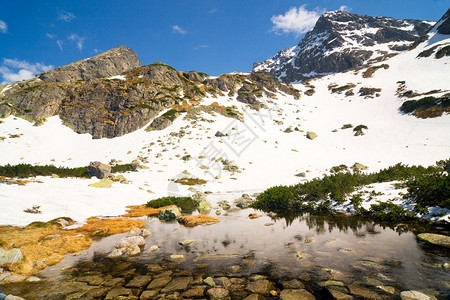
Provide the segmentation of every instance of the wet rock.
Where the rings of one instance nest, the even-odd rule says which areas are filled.
[[[134,277],[130,282],[128,282],[125,286],[125,287],[132,288],[142,288],[146,286],[151,280],[151,276],[145,275],[141,276]]]
[[[172,293],[178,291],[182,291],[186,290],[192,281],[192,277],[188,276],[186,277],[177,277],[173,278],[171,282],[165,287],[161,290],[162,293],[166,293],[167,294]]]
[[[0,266],[10,266],[23,260],[24,258],[20,249],[16,248],[14,248],[8,251],[4,251],[1,253],[0,254]]]
[[[35,276],[32,276],[28,278],[24,281],[29,282],[38,282],[42,280],[40,278]]]
[[[251,213],[247,216],[251,219],[255,219],[261,217],[257,214],[255,213]]]
[[[380,295],[366,288],[360,286],[356,284],[353,284],[348,287],[350,291],[350,293],[364,298],[365,299],[383,299]]]
[[[127,248],[132,246],[134,245],[138,246],[142,246],[146,244],[145,239],[141,236],[131,236],[121,239],[115,246],[115,248],[119,249],[123,248]]]
[[[409,291],[405,291],[401,292],[400,296],[402,300],[433,300],[438,299],[434,296],[425,294],[421,292],[413,290]]]
[[[115,299],[120,296],[132,296],[132,291],[133,290],[122,287],[117,287],[119,288],[115,288],[108,292],[108,293],[105,298],[106,299]]]
[[[441,235],[439,234],[426,233],[422,233],[416,236],[423,241],[431,244],[445,247],[450,248],[450,236]]]
[[[310,275],[307,273],[303,272],[299,277],[300,280],[306,281],[310,281],[311,279]]]
[[[158,218],[161,220],[173,220],[181,216],[181,210],[177,207],[170,207],[172,208],[165,209],[161,209],[158,214]]]
[[[354,297],[342,291],[340,291],[336,289],[328,287],[327,289],[330,293],[332,295],[333,299],[340,300],[349,300],[354,299]]]
[[[323,287],[332,286],[344,286],[344,283],[340,281],[330,280],[326,281],[320,282],[318,284]]]
[[[207,293],[210,298],[210,299],[219,300],[224,300],[231,299],[231,297],[229,295],[229,291],[221,287],[215,287],[208,290]]]
[[[141,251],[138,245],[133,245],[129,247],[127,247],[125,253],[123,254],[130,257],[134,256],[138,256],[141,252]]]
[[[392,294],[397,294],[398,292],[396,288],[391,286],[388,286],[381,285],[377,286],[377,288],[387,293]]]
[[[120,277],[116,278],[114,278],[108,281],[103,285],[107,287],[112,287],[116,286],[121,285],[125,282],[125,279]]]
[[[97,161],[93,162],[91,162],[87,169],[87,171],[88,175],[92,177],[94,176],[100,179],[107,178],[111,175],[111,166],[107,165]]]
[[[301,282],[298,280],[294,279],[292,280],[286,281],[282,281],[281,283],[283,287],[283,289],[304,289],[305,287],[305,285]]]
[[[77,281],[82,282],[84,282],[92,286],[97,286],[102,285],[105,281],[106,280],[102,277],[98,275],[92,275],[90,276],[85,276],[77,278]]]
[[[117,258],[122,256],[123,254],[123,252],[119,249],[115,249],[106,257],[111,258]]]
[[[209,286],[214,287],[216,284],[213,278],[214,277],[208,277],[203,280],[203,282]]]
[[[192,288],[188,290],[187,290],[181,294],[182,297],[187,298],[199,298],[204,296],[205,291],[206,287],[204,286],[196,286]]]
[[[207,214],[211,211],[212,207],[212,205],[206,200],[201,200],[197,208],[198,212],[201,214]]]
[[[223,287],[228,290],[232,284],[231,284],[230,280],[226,277],[221,277],[214,279],[214,283],[215,281],[216,285],[219,285]]]
[[[260,280],[267,279],[267,276],[258,274],[255,274],[251,275],[248,279],[251,281],[255,281]]]
[[[7,295],[4,299],[5,300],[24,300],[26,299],[16,296],[9,294],[11,295]]]
[[[185,258],[185,256],[183,255],[170,255],[169,257],[171,261],[175,262],[179,262],[184,260]]]
[[[128,234],[129,237],[134,236],[143,236],[141,237],[145,238],[151,235],[151,232],[148,230],[144,228],[140,229],[141,228],[133,228]]]
[[[264,295],[269,295],[271,290],[275,290],[275,288],[274,284],[270,281],[265,279],[260,279],[262,280],[257,280],[249,283],[246,288],[246,289],[252,293],[254,293]]]
[[[167,286],[172,279],[170,276],[163,276],[165,277],[156,278],[152,281],[150,283],[147,287],[147,290],[159,290]]]
[[[158,291],[154,290],[145,290],[147,291],[143,291],[140,297],[141,300],[146,300],[155,299],[158,294]]]
[[[105,296],[110,290],[110,288],[106,287],[101,287],[99,288],[94,288],[86,292],[84,296],[87,297],[97,298],[101,298]]]
[[[27,278],[26,276],[18,274],[13,274],[15,275],[12,275],[8,277],[7,277],[5,281],[8,283],[16,283],[25,281]]]
[[[280,298],[283,300],[314,300],[316,299],[313,294],[310,293],[304,289],[284,289],[280,294]]]
[[[243,299],[246,300],[265,300],[266,298],[261,295],[257,294],[252,294]]]
[[[179,241],[178,244],[182,246],[185,246],[186,247],[191,245],[197,241],[193,240],[187,239],[185,240]]]

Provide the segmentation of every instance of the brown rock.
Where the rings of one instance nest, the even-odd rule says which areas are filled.
[[[260,280],[258,280],[251,282],[248,284],[246,289],[251,292],[254,293],[264,295],[269,295],[271,290],[275,290],[275,287],[273,283],[268,280],[264,279]]]
[[[204,294],[206,287],[204,286],[196,286],[182,293],[181,296],[185,298],[199,298],[204,296]]]
[[[145,290],[147,291],[143,291],[140,297],[141,300],[145,300],[156,299],[154,298],[158,295],[158,291],[152,290]]]
[[[310,293],[304,289],[284,289],[280,294],[280,298],[283,300],[316,300],[315,296]]]
[[[117,287],[119,288],[115,288],[108,292],[108,293],[105,298],[106,299],[116,299],[116,297],[123,296],[132,296],[132,291],[131,289],[127,289],[123,287]]]
[[[84,296],[96,298],[101,298],[105,296],[108,292],[111,289],[107,287],[101,287],[99,288],[94,288],[86,292],[86,293]]]
[[[173,278],[171,282],[165,287],[161,290],[162,293],[169,294],[178,291],[182,291],[186,290],[192,281],[192,277],[188,276],[190,277],[177,277]]]
[[[172,278],[168,276],[164,276],[164,277],[155,278],[147,287],[148,290],[158,290],[165,287],[172,279]]]
[[[229,295],[229,291],[221,287],[215,287],[208,290],[207,293],[210,298],[210,299],[217,300],[227,300],[232,298]]]
[[[145,276],[139,276],[135,277],[129,282],[125,285],[126,287],[133,288],[142,288],[146,286],[151,280],[151,276],[143,275]]]

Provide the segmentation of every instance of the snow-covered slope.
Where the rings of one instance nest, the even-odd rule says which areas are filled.
[[[307,85],[299,84],[294,86],[302,91],[313,90],[312,96],[303,95],[299,100],[279,92],[276,99],[262,97],[265,107],[257,111],[236,100],[236,95],[204,98],[202,104],[207,105],[215,102],[227,106],[233,106],[244,115],[244,122],[220,115],[203,112],[197,120],[184,119],[185,113],[164,130],[147,132],[142,129],[122,136],[110,139],[93,139],[87,134],[78,134],[63,125],[56,115],[37,128],[24,120],[10,116],[0,124],[0,165],[24,163],[64,166],[84,166],[93,161],[108,162],[113,159],[127,163],[137,159],[149,168],[124,174],[130,184],[114,183],[110,189],[99,189],[87,186],[99,179],[82,179],[38,178],[25,186],[0,184],[0,224],[27,224],[35,220],[49,220],[56,217],[69,216],[79,221],[94,215],[118,215],[124,212],[126,205],[143,203],[162,195],[189,195],[188,187],[174,183],[172,179],[189,176],[209,181],[205,185],[193,187],[201,191],[259,190],[275,185],[297,183],[329,172],[331,167],[342,164],[350,166],[357,162],[369,167],[370,172],[398,163],[430,165],[438,160],[450,158],[450,115],[444,113],[441,117],[422,119],[400,113],[399,108],[406,99],[417,99],[432,90],[435,97],[449,93],[450,61],[448,55],[438,59],[433,55],[418,58],[420,53],[436,46],[435,52],[450,43],[450,37],[434,29],[428,33],[428,38],[415,48],[376,65],[370,77],[364,68],[311,80]],[[355,136],[353,129],[341,129],[344,124],[363,125],[368,127],[362,136]],[[44,214],[26,214],[23,210],[39,204]],[[400,97],[403,91],[413,90],[413,98]],[[306,132],[314,132],[319,136],[312,140],[306,137]],[[360,96],[360,88],[368,88],[369,95]],[[232,161],[238,170],[232,168],[222,160]],[[193,159],[185,161],[181,158],[189,154]],[[305,178],[294,176],[305,171]],[[217,130],[223,133],[222,137],[216,137]]]
[[[297,46],[282,50],[273,57],[268,59],[261,63],[255,63],[252,71],[268,73],[287,83],[299,82],[322,75],[341,72],[348,69],[395,55],[404,50],[418,37],[431,27],[435,22],[412,20],[400,20],[384,17],[373,17],[354,14],[343,11],[333,11],[325,13],[321,16],[312,30],[307,33]]]

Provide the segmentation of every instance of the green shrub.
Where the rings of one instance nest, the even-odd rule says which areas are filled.
[[[0,176],[11,177],[15,177],[22,178],[40,176],[50,176],[54,173],[60,177],[89,177],[87,173],[87,167],[75,168],[56,167],[52,165],[39,166],[35,166],[28,164],[9,165],[9,164],[4,166],[0,166]]]
[[[406,183],[408,192],[404,197],[410,198],[414,200],[422,206],[439,206],[445,208],[450,209],[450,176],[444,172],[438,173],[418,176],[411,180]]]
[[[112,173],[121,173],[131,171],[136,171],[132,166],[131,164],[118,164],[111,167],[111,169]]]
[[[416,218],[415,214],[391,202],[383,202],[378,204],[371,204],[371,208],[374,213],[375,218],[382,221],[401,221],[412,220]]]
[[[290,207],[294,204],[295,200],[295,192],[293,186],[276,186],[270,188],[266,190],[258,196],[256,201],[251,205],[252,207],[267,210],[273,210],[286,209]]]
[[[191,211],[195,210],[198,206],[199,205],[198,201],[197,201],[190,197],[179,197],[167,196],[169,197],[164,197],[153,200],[147,202],[146,206],[148,207],[157,208],[171,205],[175,205],[182,209],[184,211]]]
[[[450,106],[450,97],[445,97],[445,96],[438,98],[436,98],[432,96],[428,96],[418,100],[409,100],[404,102],[399,109],[400,109],[400,111],[406,114],[414,112],[416,109],[421,108],[423,109],[432,107],[437,106],[446,107]]]

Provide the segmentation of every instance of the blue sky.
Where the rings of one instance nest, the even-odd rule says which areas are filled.
[[[316,1],[266,0],[193,0],[189,1],[175,0],[112,0],[42,1],[27,0],[23,1],[3,1],[0,12],[0,83],[14,81],[32,76],[36,73],[82,59],[121,45],[126,45],[137,53],[143,65],[159,61],[169,64],[179,70],[195,70],[214,75],[236,71],[250,71],[253,63],[270,57],[281,49],[296,45],[322,12],[332,10],[344,9],[352,13],[399,18],[430,20],[438,20],[450,6],[450,0],[320,0]]]

